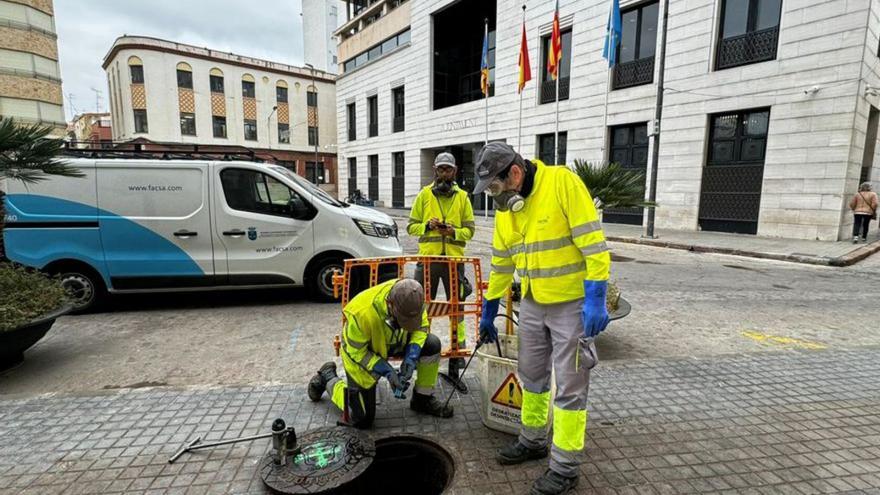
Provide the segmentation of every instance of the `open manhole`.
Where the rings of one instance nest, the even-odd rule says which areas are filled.
[[[450,454],[439,445],[429,440],[414,436],[392,436],[375,441],[376,452],[373,463],[358,480],[358,493],[380,493],[384,495],[413,494],[413,487],[418,487],[417,492],[421,495],[435,495],[443,493],[452,482],[455,472],[455,463]]]

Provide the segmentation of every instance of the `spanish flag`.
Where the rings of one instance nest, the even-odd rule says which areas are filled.
[[[525,21],[522,27],[522,32],[521,47],[519,55],[519,74],[518,93],[521,93],[526,83],[531,80],[531,73],[527,40]]]
[[[556,0],[550,45],[550,49],[548,55],[547,68],[552,80],[556,80],[558,77],[559,68],[562,57],[562,46],[560,30],[558,0]]]

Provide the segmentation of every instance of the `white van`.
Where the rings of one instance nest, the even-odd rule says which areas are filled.
[[[28,187],[16,181],[7,181],[5,243],[9,259],[59,276],[74,298],[77,312],[94,307],[107,292],[129,292],[307,286],[321,299],[333,299],[332,273],[348,258],[401,255],[396,224],[389,216],[374,210],[341,202],[287,169],[276,165],[240,161],[111,159],[70,159],[66,161],[86,174],[84,178],[53,177]]]

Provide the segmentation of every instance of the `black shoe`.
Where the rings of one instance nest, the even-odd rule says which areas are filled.
[[[534,482],[530,491],[530,495],[560,495],[568,493],[574,489],[578,484],[579,479],[578,476],[570,477],[565,477],[549,469],[544,474]]]
[[[461,374],[464,369],[466,362],[464,358],[450,358],[448,362],[448,377],[450,382],[462,393],[467,394],[469,389],[462,379]]]
[[[450,405],[443,406],[433,395],[426,395],[414,392],[410,404],[410,409],[414,411],[442,418],[449,418],[453,416],[453,407]]]
[[[310,381],[308,385],[308,395],[310,399],[315,402],[320,401],[328,382],[338,377],[336,370],[336,364],[332,361],[324,364]]]
[[[497,462],[502,465],[513,465],[522,463],[531,460],[541,459],[547,457],[550,448],[546,447],[534,449],[528,447],[517,441],[499,450],[496,456]]]

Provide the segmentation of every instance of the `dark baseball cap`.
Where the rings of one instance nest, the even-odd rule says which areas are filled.
[[[509,167],[516,159],[520,155],[509,145],[502,142],[491,142],[484,146],[479,152],[477,156],[476,168],[476,177],[477,183],[472,194],[477,195],[483,193],[496,176]]]
[[[425,303],[425,297],[424,290],[421,284],[413,279],[400,279],[393,286],[387,297],[393,308],[394,316],[401,328],[408,331],[416,331],[420,329],[422,325],[422,319]]]

